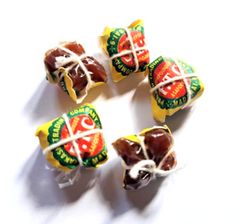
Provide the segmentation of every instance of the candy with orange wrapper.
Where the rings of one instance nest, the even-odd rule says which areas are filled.
[[[148,76],[151,89],[151,104],[154,118],[160,122],[165,122],[166,116],[170,116],[178,111],[188,106],[199,97],[201,96],[204,90],[204,86],[202,82],[198,76],[195,72],[194,68],[181,60],[163,57],[161,56],[148,65],[148,69],[145,73],[149,75]]]
[[[131,24],[128,28],[114,28],[106,27],[100,39],[100,43],[102,48],[107,55],[110,59],[110,64],[112,75],[113,81],[117,82],[125,78],[132,73],[144,72],[146,70],[146,66],[149,62],[149,52],[146,45],[144,31],[143,20],[137,20]]]
[[[99,117],[94,107],[90,104],[86,104],[45,124],[39,127],[36,132],[36,136],[38,136],[43,153],[50,164],[54,167],[65,172],[69,172],[81,166],[89,168],[89,167],[96,168],[107,160],[107,149],[102,132],[102,125]]]

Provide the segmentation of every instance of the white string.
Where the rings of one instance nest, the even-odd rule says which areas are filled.
[[[83,161],[81,157],[79,147],[78,149],[78,144],[77,144],[75,139],[74,138],[71,142],[73,146],[76,153],[77,157],[78,160],[80,165],[83,166]],[[72,137],[74,135],[67,115],[65,114],[63,114],[62,117],[64,120],[69,133],[69,136]]]
[[[56,59],[55,66],[58,69],[62,67],[63,67],[64,70],[65,71],[69,72],[71,69],[79,63],[78,61],[78,57],[80,60],[87,57],[86,53],[79,56],[75,54],[76,55],[71,55],[75,53],[71,51],[70,50],[60,46],[56,47],[64,51],[65,51],[70,54],[70,57],[58,56],[54,59]],[[51,76],[49,72],[46,74],[50,82],[58,82],[64,77],[64,73],[61,73],[62,72],[57,70],[52,73],[56,76],[57,80],[57,81],[52,80]],[[65,68],[64,67],[67,64],[71,63],[72,61],[73,63],[71,65]],[[59,76],[60,73],[60,77]]]
[[[188,78],[198,76],[194,73],[190,73],[192,74],[185,74],[181,76],[176,76],[174,77],[159,83],[154,87],[153,88],[152,87],[150,91],[151,93],[166,85],[174,82],[175,81],[182,80],[184,78]]]
[[[182,68],[178,62],[179,61],[174,61],[178,68],[179,68],[181,75],[183,78],[183,80],[185,87],[187,91],[187,101],[184,107],[183,108],[187,106],[190,102],[191,98],[191,90],[190,88],[191,82],[190,80],[190,84],[188,84],[187,79],[184,77],[182,76],[185,75],[185,72]]]
[[[88,71],[86,67],[82,61],[82,59],[87,57],[86,53],[79,56],[72,51],[62,46],[58,46],[58,48],[64,51],[70,55],[71,56],[67,58],[63,56],[60,56],[56,57],[56,62],[55,64],[57,68],[63,67],[65,65],[72,61],[75,62],[65,69],[67,72],[75,66],[77,65],[76,69],[77,73],[80,66],[82,69],[87,79],[87,84],[85,88],[85,93],[82,97],[78,98],[76,102],[77,104],[82,102],[87,95],[88,94],[88,90],[90,89],[94,82],[92,81],[91,76],[92,73]],[[58,77],[58,74],[61,72],[57,70],[54,74]],[[64,73],[62,73],[60,78],[59,81],[64,75]]]
[[[124,28],[124,29],[126,33],[131,46],[131,49],[129,50],[125,50],[112,56],[111,58],[110,56],[110,60],[113,60],[115,58],[130,54],[131,53],[132,53],[134,60],[135,64],[135,68],[134,72],[137,72],[139,68],[139,63],[137,55],[137,52],[143,50],[147,50],[147,47],[146,46],[142,47],[139,47],[135,48],[134,45],[132,37],[129,29],[128,28]]]
[[[161,169],[162,166],[168,157],[173,151],[173,149],[169,149],[165,156],[162,159],[157,168],[155,162],[149,158],[146,147],[144,141],[144,136],[137,135],[140,141],[140,146],[144,155],[145,159],[138,162],[134,165],[132,167],[126,166],[127,169],[130,169],[129,174],[132,179],[136,179],[138,176],[140,171],[146,171],[152,174],[155,174],[161,176],[165,176],[175,171],[180,168],[176,168],[166,171]],[[154,126],[153,129],[157,129],[155,128],[162,129],[166,129],[165,127],[159,126]]]
[[[174,152],[173,148],[170,148],[163,158],[160,162],[157,168],[155,169],[160,170],[161,168],[164,164],[164,163],[166,160],[171,154],[172,153]]]
[[[180,76],[177,76],[170,78],[169,79],[159,83],[155,86],[152,88],[151,88],[150,92],[152,93],[157,90],[158,90],[162,87],[166,85],[175,82],[173,81],[183,80],[187,93],[187,101],[183,108],[187,106],[190,102],[191,98],[191,94],[190,83],[189,85],[186,78],[196,77],[198,75],[195,73],[186,74],[182,68],[177,61],[174,60],[174,62],[177,66],[180,72]]]
[[[147,151],[146,146],[144,142],[144,138],[146,137],[138,135],[137,134],[137,138],[138,138],[140,142],[140,146],[146,160],[149,160],[149,157]]]
[[[129,174],[132,179],[136,179],[138,176],[140,171],[145,171],[150,173],[154,173],[155,171],[156,164],[155,163],[153,160],[145,159],[146,160],[142,160],[133,165],[129,172]]]
[[[65,123],[66,125],[70,136],[68,138],[60,140],[59,142],[52,144],[47,147],[43,150],[43,154],[47,154],[48,152],[53,150],[62,145],[64,145],[70,142],[72,142],[72,144],[73,146],[79,162],[80,166],[83,166],[83,161],[80,154],[80,151],[77,144],[75,140],[82,138],[89,135],[98,133],[102,133],[102,130],[100,129],[94,129],[81,132],[79,131],[78,130],[76,134],[73,134],[73,132],[71,126],[69,122],[69,120],[66,114],[63,114],[62,117],[65,121]]]
[[[112,60],[115,58],[123,56],[134,52],[131,50],[125,50],[121,51],[121,52],[116,54],[109,58]],[[146,47],[141,47],[139,48],[135,48],[135,52],[136,51],[146,50],[148,48]]]

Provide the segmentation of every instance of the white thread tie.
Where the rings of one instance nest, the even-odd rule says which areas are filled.
[[[156,164],[155,163],[153,160],[142,160],[138,162],[130,169],[129,174],[132,179],[137,179],[138,176],[140,171],[145,171],[150,173],[154,173],[155,171]]]
[[[145,171],[153,175],[154,178],[156,174],[157,175],[161,177],[162,177],[166,176],[180,169],[181,167],[176,166],[176,167],[170,170],[163,170],[158,166],[157,168],[155,162],[152,160],[142,160],[138,162],[130,169],[129,174],[132,179],[137,179],[140,171]]]
[[[55,67],[58,69],[59,68],[65,66],[65,65],[70,63],[73,62],[73,66],[76,66],[74,65],[79,63],[78,60],[79,62],[78,57],[81,61],[84,57],[85,58],[88,56],[85,54],[83,54],[79,56],[77,55],[72,55],[68,57],[60,56],[56,57]]]
[[[43,154],[46,155],[46,154],[60,146],[64,145],[70,142],[72,143],[77,158],[80,166],[83,166],[83,160],[81,156],[80,150],[77,143],[76,144],[76,140],[87,136],[93,134],[101,133],[102,135],[102,129],[93,129],[81,132],[82,131],[78,131],[76,132],[78,133],[74,134],[69,121],[67,114],[63,114],[62,117],[64,120],[68,130],[69,136],[68,138],[63,139],[56,143],[50,145],[43,150]],[[69,186],[71,186],[77,181],[79,172],[79,166],[75,169],[70,171],[71,172],[66,173],[62,171],[56,176],[56,180],[58,183],[59,188],[65,188]]]
[[[185,108],[189,103],[191,99],[191,91],[190,86],[187,81],[186,78],[196,77],[197,75],[196,73],[192,73],[186,74],[182,68],[177,61],[174,60],[175,65],[177,66],[180,72],[180,76],[176,76],[172,78],[169,78],[169,79],[159,83],[157,85],[150,89],[150,93],[152,93],[157,90],[158,90],[162,87],[166,85],[174,82],[175,81],[183,80],[187,93],[187,101],[183,108]]]
[[[140,171],[145,171],[151,173],[153,176],[154,179],[155,175],[162,176],[166,176],[169,174],[174,172],[180,168],[178,167],[176,167],[170,170],[163,170],[161,169],[163,165],[169,156],[174,152],[172,148],[169,148],[167,152],[160,162],[158,166],[156,166],[156,163],[152,160],[149,157],[147,151],[146,146],[144,142],[144,136],[137,135],[137,137],[140,141],[140,143],[139,143],[145,158],[144,160],[141,160],[135,164],[131,167],[128,166],[124,163],[126,167],[126,169],[130,169],[129,172],[129,174],[132,179],[136,179],[138,176]],[[160,126],[154,126],[153,129],[162,129],[166,130],[166,127]]]
[[[128,28],[124,28],[125,31],[127,35],[127,37],[130,43],[131,48],[130,50],[126,50],[122,51],[121,52],[116,54],[111,57],[110,56],[110,60],[113,60],[115,58],[120,57],[131,54],[133,55],[133,57],[135,64],[135,68],[134,72],[137,72],[139,69],[139,63],[137,53],[138,51],[147,50],[147,47],[146,46],[142,47],[135,47],[133,41],[132,36],[129,29]]]
[[[87,57],[86,53],[79,56],[77,54],[70,50],[62,46],[58,46],[57,48],[69,54],[69,57],[61,56],[56,57],[55,67],[58,69],[61,68],[61,67],[65,69],[66,72],[69,72],[75,65],[76,67],[76,71],[78,72],[79,67],[82,69],[85,75],[87,80],[87,84],[85,88],[85,92],[82,97],[79,97],[76,101],[77,104],[81,103],[88,94],[88,91],[92,86],[94,82],[92,81],[91,76],[92,72],[88,71],[82,60],[82,59]],[[59,70],[57,70],[53,73],[56,77],[58,83],[64,76],[64,72],[61,73]],[[48,80],[55,83],[56,82],[52,80],[49,73],[47,71],[47,74]],[[71,63],[71,62],[73,63],[66,68],[62,67],[67,64]],[[59,78],[59,74],[61,74],[60,76]]]
[[[87,136],[92,134],[101,133],[102,133],[102,130],[100,129],[94,129],[81,132],[79,131],[75,134],[74,135],[67,115],[63,113],[62,117],[64,120],[68,130],[70,136],[67,138],[63,139],[56,143],[50,145],[43,150],[43,154],[47,154],[48,152],[53,150],[60,146],[64,145],[70,142],[71,142],[73,146],[79,162],[80,166],[83,166],[83,161],[80,154],[80,151],[76,142],[76,140]]]

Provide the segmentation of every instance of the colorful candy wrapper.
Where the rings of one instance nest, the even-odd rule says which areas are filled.
[[[126,77],[131,73],[144,72],[146,68],[146,66],[149,62],[149,52],[146,46],[144,32],[143,20],[137,20],[131,24],[128,28],[112,28],[106,27],[100,39],[100,43],[102,48],[109,57],[110,59],[110,65],[112,73],[112,77],[114,82],[118,82]]]
[[[36,132],[36,136],[38,136],[43,153],[50,164],[54,167],[64,172],[74,172],[75,169],[82,166],[88,168],[96,168],[107,160],[107,149],[102,132],[102,125],[99,117],[94,107],[90,104],[86,104],[45,124],[39,127]]]
[[[147,128],[142,131],[137,135],[133,135],[127,136],[120,138],[113,143],[114,147],[123,160],[124,170],[124,174],[123,187],[127,190],[133,190],[141,188],[147,185],[153,179],[159,176],[165,176],[175,171],[178,169],[177,164],[176,155],[172,148],[173,142],[173,138],[169,129],[167,126],[155,126],[151,128]]]
[[[176,60],[160,56],[158,58],[148,65],[147,73],[149,78],[149,82],[151,87],[151,104],[154,118],[160,122],[165,122],[166,116],[170,116],[189,105],[199,97],[201,96],[204,90],[204,86],[202,82],[197,75],[192,67],[186,63],[180,60]]]
[[[59,85],[76,103],[81,103],[88,93],[89,89],[105,83],[107,80],[107,76],[104,68],[95,58],[86,55],[82,45],[74,41],[75,42],[64,42],[60,44],[55,48],[50,50],[45,53],[44,62],[47,76],[47,80],[51,83]]]

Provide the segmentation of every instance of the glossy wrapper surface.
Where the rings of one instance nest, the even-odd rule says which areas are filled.
[[[183,80],[177,80],[165,85],[157,90],[151,93],[151,103],[153,115],[156,120],[160,122],[165,122],[166,116],[170,116],[185,107],[188,100],[187,91],[185,84]],[[195,72],[194,68],[186,63],[180,60],[174,60],[171,58],[165,58],[161,56],[148,65],[148,76],[151,89],[153,88],[158,84],[172,78],[177,77],[182,75],[178,66],[181,66],[181,68],[184,72],[184,74],[194,74]],[[191,97],[188,103],[188,105],[194,101],[201,96],[204,90],[204,86],[202,82],[198,76],[194,76],[186,78],[187,82],[189,86],[190,92]],[[175,63],[178,62],[178,65]]]
[[[102,133],[96,133],[77,139],[76,143],[78,146],[83,163],[83,167],[97,167],[103,163],[107,160],[107,150],[105,142]],[[102,125],[98,115],[94,107],[90,104],[86,104],[76,109],[71,111],[67,115],[73,134],[75,134],[78,132],[82,132],[94,129],[102,129]],[[62,140],[70,137],[68,129],[62,116],[55,119],[39,127],[36,132],[36,135],[39,139],[41,147],[43,151],[49,146]],[[79,162],[75,151],[72,142],[68,143],[60,146],[50,151],[46,154],[46,158],[52,166],[64,171],[71,171],[79,166]]]
[[[125,29],[123,28],[114,28],[106,27],[100,39],[101,46],[104,51],[110,58],[117,54],[121,53],[127,50],[131,50],[131,44]],[[129,53],[119,57],[116,57],[110,61],[110,65],[112,73],[113,82],[117,82],[123,79],[135,71],[136,67],[135,66],[135,62],[133,53]],[[141,20],[137,20],[131,24],[128,28],[135,48],[140,48],[146,46],[145,39],[143,21]],[[143,72],[146,70],[146,66],[149,62],[149,51],[146,49],[142,50],[136,52],[138,63],[138,70],[135,72]]]

